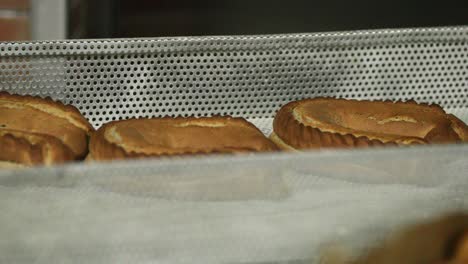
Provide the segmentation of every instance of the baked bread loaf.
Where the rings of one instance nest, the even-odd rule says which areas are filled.
[[[348,147],[361,147],[387,145],[404,145],[438,143],[452,143],[468,141],[468,126],[454,116],[447,113],[438,105],[419,104],[413,101],[402,102],[380,101],[364,101],[328,98],[314,98],[291,102],[283,106],[275,116],[271,138],[280,148],[287,150],[295,150],[319,148]]]
[[[88,150],[87,148],[88,136],[94,129],[75,107],[57,102],[49,98],[44,98],[29,96],[14,95],[4,92],[0,92],[0,161],[4,162],[2,167],[18,165],[20,164],[29,166],[34,165],[48,165],[60,163],[67,161],[81,159],[85,157]]]
[[[278,148],[258,129],[243,118],[217,117],[197,118],[191,117],[187,118],[179,117],[175,118],[165,117],[163,118],[141,119],[133,119],[111,122],[104,125],[93,134],[90,141],[90,156],[86,159],[93,160],[105,160],[159,156],[219,153],[230,153],[251,152],[272,151]]]

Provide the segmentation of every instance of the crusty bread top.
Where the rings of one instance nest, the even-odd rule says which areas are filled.
[[[92,126],[85,117],[84,118],[77,108],[71,105],[65,105],[61,102],[52,100],[50,97],[42,98],[37,96],[23,95],[17,95],[8,93],[4,91],[0,91],[0,106],[7,106],[11,107],[26,106],[49,114],[53,116],[65,119],[73,125],[87,132],[94,130]]]
[[[384,143],[394,142],[398,144],[411,144],[424,142],[435,143],[463,141],[463,134],[465,130],[463,122],[457,119],[458,124],[440,107],[436,105],[418,104],[414,101],[402,102],[380,101],[365,101],[329,98],[314,98],[291,102],[281,108],[276,117],[274,128],[276,133],[288,144],[295,140],[288,137],[297,137],[297,135],[289,135],[286,130],[294,131],[294,129],[287,128],[281,123],[287,123],[291,126],[291,119],[300,126],[319,129],[323,133],[328,133],[333,139],[333,135],[351,135],[357,138],[367,138],[371,140],[377,140]],[[339,143],[345,139],[338,138],[333,141]],[[278,120],[282,120],[280,124]]]
[[[296,106],[293,110],[294,117],[303,124],[319,128],[324,132],[338,132],[342,134],[348,133],[365,135],[369,137],[376,137],[376,135],[385,135],[389,137],[400,136],[423,138],[433,129],[440,124],[445,124],[450,127],[450,121],[447,119],[446,114],[441,108],[415,104],[399,102],[359,101],[355,100],[333,99],[318,98],[306,101]]]
[[[87,137],[93,128],[89,123],[79,112],[75,107],[56,102],[49,98],[44,99],[39,97],[15,95],[11,95],[5,92],[0,92],[0,129],[11,129],[19,131],[28,132],[47,135],[55,137],[60,140],[74,152],[77,158],[83,158],[87,151]]]
[[[117,148],[132,156],[131,153],[150,156],[167,155],[175,155],[193,153],[228,152],[261,151],[267,151],[276,149],[275,145],[263,135],[263,133],[250,123],[241,118],[221,117],[197,118],[168,118],[138,119],[111,122],[103,126],[92,136],[90,146],[90,153],[94,159],[103,159],[103,153],[113,148]],[[103,145],[104,140],[107,144]]]

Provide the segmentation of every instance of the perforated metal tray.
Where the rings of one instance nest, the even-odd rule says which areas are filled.
[[[295,99],[320,96],[329,96],[364,99],[414,100],[431,103],[437,103],[468,121],[468,104],[467,63],[468,55],[468,27],[407,29],[282,35],[159,38],[153,39],[81,40],[25,43],[0,43],[0,89],[20,93],[47,95],[78,107],[92,122],[96,127],[111,120],[142,116],[188,115],[203,116],[216,114],[241,116],[258,121],[273,117],[275,112],[282,104]],[[257,123],[263,131],[268,132],[271,121]]]
[[[304,259],[306,264],[317,259],[321,243],[332,241],[368,242],[392,226],[451,210],[467,210],[468,145],[457,145],[318,152],[296,154],[264,154],[240,156],[163,159],[97,164],[78,164],[21,171],[0,171],[0,233],[9,239],[0,240],[0,262],[55,263],[71,262],[106,263],[124,262],[135,263],[217,263],[282,263]],[[364,99],[414,100],[442,105],[447,110],[468,122],[468,27],[455,27],[282,35],[67,41],[24,43],[0,43],[0,90],[51,97],[76,106],[98,127],[106,121],[138,116],[190,115],[201,116],[220,114],[246,117],[268,134],[275,111],[286,102],[304,97],[329,96]]]

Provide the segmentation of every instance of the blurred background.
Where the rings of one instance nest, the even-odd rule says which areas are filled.
[[[308,1],[290,0],[277,1],[273,0],[147,0],[0,0],[0,41],[81,38],[157,37],[164,36],[247,34],[259,34],[326,31],[364,29],[461,25],[468,25],[468,9],[465,4],[456,4],[444,1],[425,2],[423,3],[412,1],[313,0]]]

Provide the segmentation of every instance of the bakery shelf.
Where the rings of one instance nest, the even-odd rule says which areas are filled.
[[[365,244],[382,231],[402,223],[448,211],[468,209],[468,145],[446,145],[383,149],[318,151],[303,153],[257,154],[242,156],[218,156],[130,161],[94,164],[77,163],[54,167],[0,172],[0,233],[9,238],[0,242],[0,262],[63,263],[71,259],[89,263],[156,262],[185,263],[195,259],[205,263],[266,263],[282,261],[306,261],[316,258],[323,242],[333,239]],[[16,93],[48,96],[77,106],[97,127],[107,121],[138,116],[192,115],[199,116],[222,114],[246,117],[269,135],[273,114],[282,104],[299,98],[325,96],[365,99],[413,100],[437,104],[468,122],[468,27],[449,27],[282,35],[190,37],[143,39],[76,40],[15,43],[0,43],[0,89]]]

